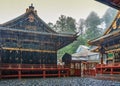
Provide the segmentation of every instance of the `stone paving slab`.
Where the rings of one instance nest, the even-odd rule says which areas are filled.
[[[111,74],[113,75],[109,74],[98,74],[94,77],[92,78],[103,80],[107,80],[116,81],[120,81],[120,74]]]
[[[65,78],[44,78],[46,79],[40,78],[25,79],[17,80],[19,79],[9,79],[5,80],[5,79],[0,81],[0,86],[120,86],[120,82],[107,80],[99,80],[91,78],[87,78],[73,77],[67,77]]]

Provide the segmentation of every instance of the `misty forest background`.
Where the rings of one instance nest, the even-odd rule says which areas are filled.
[[[59,33],[66,34],[73,34],[77,33],[78,35],[78,36],[77,40],[65,47],[59,50],[57,54],[57,57],[60,58],[66,53],[72,54],[75,53],[76,49],[80,46],[78,45],[83,45],[90,46],[87,43],[88,40],[91,40],[99,37],[102,36],[106,29],[108,29],[114,18],[117,12],[115,9],[110,8],[108,9],[107,9],[103,16],[102,17],[102,18],[99,17],[97,13],[93,11],[93,12],[90,13],[86,19],[81,19],[80,17],[79,22],[75,22],[77,21],[73,18],[68,16],[62,15],[59,17],[55,24],[51,23],[51,22],[47,24],[52,28],[52,29]]]

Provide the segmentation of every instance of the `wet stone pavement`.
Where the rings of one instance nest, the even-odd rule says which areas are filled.
[[[69,77],[65,78],[44,78],[46,79],[40,78],[24,79],[24,78],[20,80],[16,79],[5,79],[0,81],[0,86],[120,86],[120,82],[107,80],[99,80],[91,78],[87,78],[73,77]]]

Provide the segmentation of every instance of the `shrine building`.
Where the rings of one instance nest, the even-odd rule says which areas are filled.
[[[109,6],[118,10],[118,12],[115,18],[112,23],[102,36],[96,39],[88,41],[88,45],[89,44],[93,46],[98,46],[98,49],[97,47],[94,51],[93,49],[94,52],[99,52],[101,55],[101,64],[97,65],[96,68],[96,73],[105,74],[120,74],[120,0],[95,0]],[[104,58],[108,59],[106,60],[106,64],[102,62],[104,61],[103,60]]]
[[[37,11],[34,8],[33,4],[26,9],[26,12],[20,16],[14,19],[2,24],[0,24],[0,78],[9,77],[20,77],[18,78],[29,76],[42,76],[44,77],[48,75],[49,76],[56,74],[56,76],[60,76],[60,70],[66,70],[64,69],[60,69],[58,72],[57,65],[57,51],[62,48],[71,43],[77,38],[76,34],[66,34],[58,33],[53,30],[37,15]],[[53,71],[51,75],[50,75],[48,71]],[[53,68],[54,69],[49,69],[49,68]],[[57,71],[56,73],[54,72]]]

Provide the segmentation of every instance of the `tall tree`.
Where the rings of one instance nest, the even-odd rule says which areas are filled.
[[[54,31],[54,24],[50,22],[48,24],[49,28],[50,26]]]
[[[100,28],[97,26],[101,24],[101,22],[99,16],[98,17],[97,13],[93,12],[91,12],[87,18],[85,22],[86,24],[87,32],[86,30],[86,35],[87,39],[89,39],[90,40],[95,38],[101,35],[101,28]]]
[[[57,29],[58,27],[59,32],[63,32],[74,33],[76,30],[76,23],[75,19],[74,19],[71,17],[66,17],[65,15],[61,15],[59,18],[59,20],[57,20],[55,25],[56,27]]]
[[[66,19],[67,19],[65,15],[62,15],[58,18],[60,19],[56,21],[56,27],[58,28],[59,32],[61,32],[65,31],[67,24],[66,23]]]
[[[113,20],[117,12],[115,9],[111,8],[109,8],[109,10],[108,8],[102,18],[102,22],[105,22],[105,29],[109,27]]]
[[[71,17],[67,17],[66,21],[67,27],[66,31],[73,32],[77,31],[76,30],[76,23],[75,19],[74,19]]]
[[[49,22],[48,25],[50,27],[52,27],[50,28],[57,32],[59,32],[58,28],[57,28],[56,24],[54,25],[53,23]]]
[[[80,19],[78,25],[78,31],[80,35],[83,35],[85,32],[85,20],[84,19]]]

